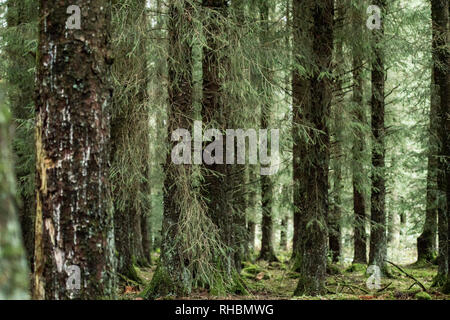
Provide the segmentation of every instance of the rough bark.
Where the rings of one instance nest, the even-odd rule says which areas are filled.
[[[383,49],[384,33],[384,15],[386,8],[385,0],[378,0],[373,3],[382,9],[381,29],[372,31],[373,42],[372,47],[373,54],[372,69],[372,75],[371,120],[373,141],[372,152],[372,163],[373,169],[371,177],[371,224],[370,250],[369,259],[369,264],[378,266],[383,272],[387,271],[386,262],[387,247],[385,199],[386,195],[385,176],[385,80],[386,74]]]
[[[320,131],[314,135],[314,143],[307,145],[307,158],[304,162],[303,175],[307,192],[305,196],[305,210],[300,217],[299,228],[302,232],[299,237],[299,270],[301,275],[294,295],[320,295],[326,291],[325,285],[328,245],[328,235],[327,218],[329,209],[328,200],[328,176],[330,153],[330,144],[329,131],[327,123],[330,116],[332,93],[331,76],[323,76],[323,72],[332,73],[331,66],[333,47],[333,32],[334,0],[322,0],[311,3],[311,11],[313,24],[310,35],[312,39],[312,60],[315,65],[310,81],[311,104],[308,104],[309,108],[304,108],[304,118],[308,125]],[[298,13],[308,8],[303,1],[294,1],[294,26],[300,17]],[[293,46],[299,46],[296,42]]]
[[[40,0],[39,43],[37,65],[37,81],[38,85],[36,97],[37,202],[36,217],[34,286],[33,297],[37,299],[98,299],[114,296],[114,265],[113,261],[114,243],[109,181],[109,113],[111,90],[108,79],[110,58],[108,52],[108,35],[110,19],[108,2],[103,0],[77,1],[83,13],[81,29],[66,29],[67,9],[73,3],[69,1],[54,1]],[[81,285],[78,290],[75,282],[67,281],[78,275],[71,272],[79,267]]]

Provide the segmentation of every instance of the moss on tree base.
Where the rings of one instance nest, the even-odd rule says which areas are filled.
[[[298,284],[294,292],[294,296],[315,296],[322,295],[326,294],[327,290],[324,283],[319,283],[321,282],[316,279],[302,276],[300,276]]]
[[[179,282],[174,281],[165,267],[159,265],[156,270],[154,275],[150,283],[143,291],[139,296],[145,299],[151,300],[155,299],[159,297],[180,296],[185,294],[189,294],[191,290],[186,286]]]
[[[143,284],[144,282],[139,276],[137,272],[136,268],[134,265],[130,265],[126,268],[126,272],[121,274],[120,273],[120,277],[124,282],[128,282],[130,281],[139,284]]]
[[[344,271],[352,273],[355,272],[361,272],[365,273],[367,268],[368,267],[364,264],[358,263],[354,263]]]

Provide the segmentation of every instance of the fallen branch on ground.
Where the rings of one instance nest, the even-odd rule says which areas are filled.
[[[409,274],[405,271],[399,266],[387,260],[384,260],[388,263],[392,265],[397,268],[397,269],[403,273],[408,277],[413,280],[422,288],[424,292],[427,292],[427,290],[425,286],[417,279],[413,276]]]

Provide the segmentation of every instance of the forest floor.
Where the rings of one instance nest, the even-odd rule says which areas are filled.
[[[269,263],[264,261],[250,262],[245,263],[241,275],[246,284],[249,295],[243,295],[212,296],[206,291],[195,291],[188,297],[182,297],[178,299],[199,300],[209,299],[238,300],[288,300],[292,299],[299,300],[450,300],[450,295],[444,295],[436,288],[432,288],[433,279],[437,272],[437,266],[431,265],[414,265],[400,266],[402,271],[392,265],[390,269],[391,277],[382,279],[380,289],[371,290],[365,285],[369,276],[366,272],[366,266],[357,264],[352,266],[333,265],[327,277],[326,285],[328,290],[328,294],[318,297],[303,296],[297,297],[292,297],[298,281],[299,274],[291,271],[291,266],[288,262],[287,256],[281,258],[281,262]],[[148,268],[137,268],[138,274],[142,280],[143,284],[130,282],[121,285],[119,294],[120,299],[133,300],[140,300],[139,295],[151,280],[156,266]],[[426,292],[420,286],[425,286]]]

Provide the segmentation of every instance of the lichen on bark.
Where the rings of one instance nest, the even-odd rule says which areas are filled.
[[[37,168],[36,172],[37,198],[34,284],[33,297],[37,299],[95,299],[114,296],[114,273],[112,210],[108,178],[109,166],[109,106],[111,95],[109,80],[109,58],[108,54],[109,8],[107,0],[81,1],[77,4],[82,8],[82,29],[66,29],[67,9],[72,3],[65,1],[54,3],[42,0],[40,6],[39,45],[37,57],[36,134]],[[72,266],[80,269],[80,287],[72,288],[67,284]]]

